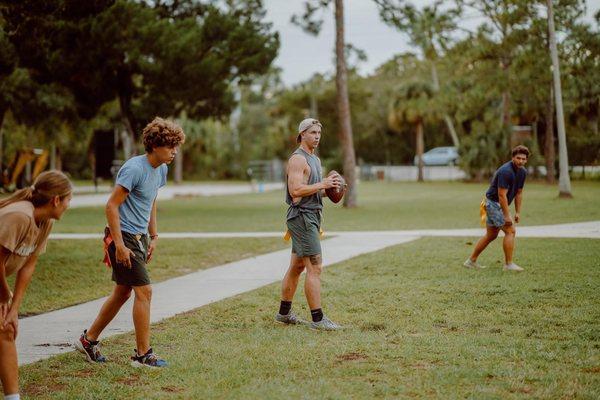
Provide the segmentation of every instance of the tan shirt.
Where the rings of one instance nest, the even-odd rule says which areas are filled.
[[[53,220],[42,222],[40,226],[37,226],[34,219],[34,207],[32,203],[28,201],[20,201],[8,205],[0,209],[0,245],[7,249],[11,253],[5,265],[5,275],[8,276],[19,271],[31,255],[39,255],[45,252],[47,240],[53,224]]]

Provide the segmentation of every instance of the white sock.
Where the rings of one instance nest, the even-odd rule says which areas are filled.
[[[16,394],[4,395],[4,400],[20,400],[20,394],[18,393]]]

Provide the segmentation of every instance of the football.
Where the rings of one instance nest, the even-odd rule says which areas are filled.
[[[334,203],[336,203],[340,202],[346,192],[347,186],[344,179],[341,175],[338,176],[341,178],[343,185],[339,188],[330,188],[325,190],[327,197]]]

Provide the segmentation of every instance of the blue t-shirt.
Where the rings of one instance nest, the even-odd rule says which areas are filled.
[[[127,198],[119,207],[119,213],[121,226],[121,230],[133,234],[146,234],[148,231],[148,226],[151,214],[153,203],[158,193],[158,189],[166,184],[168,167],[165,163],[154,169],[149,162],[146,155],[134,156],[123,164],[117,175],[116,183],[129,191]]]
[[[510,205],[516,195],[518,190],[523,189],[527,174],[526,168],[522,167],[518,169],[514,166],[513,162],[509,161],[501,166],[495,173],[493,177],[489,188],[486,193],[486,197],[490,200],[497,202],[499,202],[498,191],[499,188],[508,189],[507,196],[508,204]]]

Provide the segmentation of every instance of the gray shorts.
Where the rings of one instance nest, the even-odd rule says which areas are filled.
[[[321,254],[320,235],[320,229],[321,219],[319,213],[305,212],[287,221],[287,226],[292,238],[292,253],[295,253],[299,257],[306,257]]]
[[[486,212],[487,216],[486,221],[487,226],[498,228],[502,228],[505,224],[504,215],[501,206],[498,202],[493,201],[486,198]]]

